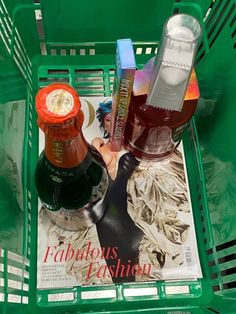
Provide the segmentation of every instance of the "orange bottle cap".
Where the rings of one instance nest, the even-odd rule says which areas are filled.
[[[61,84],[55,83],[39,90],[36,96],[36,110],[38,115],[38,119],[37,123],[40,128],[46,133],[44,134],[49,134],[53,137],[61,140],[75,137],[81,129],[83,122],[84,118],[79,97],[74,88],[67,84]]]

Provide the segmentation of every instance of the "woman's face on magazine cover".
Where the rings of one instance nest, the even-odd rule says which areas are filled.
[[[106,131],[110,134],[111,126],[111,113],[107,113],[104,118],[103,126]]]

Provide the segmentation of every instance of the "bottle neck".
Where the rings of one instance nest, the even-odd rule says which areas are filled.
[[[78,166],[84,159],[87,154],[88,150],[88,144],[85,140],[81,130],[77,136],[71,139],[61,140],[56,139],[50,136],[45,134],[45,148],[44,152],[48,160],[54,165],[61,168],[72,168]]]

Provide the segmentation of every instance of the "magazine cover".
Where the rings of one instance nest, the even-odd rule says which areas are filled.
[[[108,192],[104,205],[106,207],[105,214],[97,224],[86,230],[73,232],[61,228],[53,223],[39,201],[38,206],[38,269],[37,288],[42,289],[71,287],[81,285],[96,285],[123,282],[141,282],[153,280],[184,280],[201,278],[202,276],[197,247],[193,216],[185,163],[185,158],[182,144],[181,142],[176,152],[167,159],[157,162],[141,162],[128,152],[124,150],[120,152],[112,152],[108,140],[111,121],[111,99],[99,97],[81,98],[82,108],[85,114],[85,120],[83,126],[83,132],[88,142],[95,146],[102,156],[107,166],[109,177],[109,185]],[[44,148],[44,134],[39,130],[39,153]]]

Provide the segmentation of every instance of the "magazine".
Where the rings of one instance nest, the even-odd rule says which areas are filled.
[[[94,145],[100,152],[107,166],[109,177],[109,187],[105,205],[106,209],[104,216],[97,224],[86,230],[74,232],[62,229],[53,223],[50,219],[45,208],[38,201],[38,243],[37,288],[40,289],[72,287],[82,285],[101,285],[122,282],[146,282],[152,280],[190,280],[202,277],[197,245],[183,146],[181,142],[176,152],[168,158],[158,162],[147,162],[139,161],[126,151],[116,152],[111,152],[108,140],[110,123],[111,99],[102,97],[81,98],[82,108],[85,114],[85,120],[83,126],[83,132],[88,142]],[[41,152],[44,146],[44,134],[39,130],[39,151]]]

